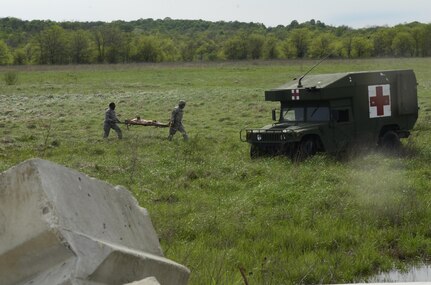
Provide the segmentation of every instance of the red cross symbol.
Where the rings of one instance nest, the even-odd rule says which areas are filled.
[[[383,87],[381,86],[376,86],[376,96],[372,97],[370,97],[370,107],[377,107],[377,116],[383,116],[384,114],[384,106],[390,105],[390,99],[389,95],[383,95]]]
[[[292,100],[297,100],[301,99],[299,97],[299,89],[293,89],[292,91],[291,89],[292,96]]]

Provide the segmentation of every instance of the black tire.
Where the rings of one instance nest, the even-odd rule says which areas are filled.
[[[386,131],[380,139],[379,145],[383,150],[390,151],[395,151],[399,149],[401,144],[400,141],[400,139],[397,133],[391,130],[387,131]]]
[[[296,160],[298,161],[302,161],[312,156],[314,156],[317,152],[317,143],[315,139],[311,137],[307,137],[309,138],[304,138],[299,144],[298,149],[297,147]]]

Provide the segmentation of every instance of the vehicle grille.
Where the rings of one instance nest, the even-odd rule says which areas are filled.
[[[246,136],[248,141],[251,142],[249,141],[260,143],[273,143],[285,141],[287,140],[287,135],[281,132],[277,131],[272,131],[252,130],[247,130]]]

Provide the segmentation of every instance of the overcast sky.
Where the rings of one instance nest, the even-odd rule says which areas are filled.
[[[84,21],[106,21],[123,20],[127,21],[147,18],[160,19],[167,17],[174,19],[200,19],[212,21],[234,21],[262,23],[266,26],[289,25],[293,19],[301,23],[313,19],[335,26],[345,25],[355,28],[374,26],[393,25],[417,21],[424,23],[431,23],[431,0],[285,0],[120,0],[0,0],[0,18],[9,17],[15,17],[24,20]]]

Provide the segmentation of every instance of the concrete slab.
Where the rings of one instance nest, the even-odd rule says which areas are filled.
[[[123,285],[160,285],[156,278],[152,277],[149,277],[143,280],[130,283]]]
[[[140,207],[129,191],[119,186],[114,186],[65,167],[40,159],[33,159],[24,162],[0,174],[0,285],[42,284],[59,285],[122,284],[153,277],[161,284],[187,284],[189,273],[187,268],[164,257],[156,234],[147,211]]]

